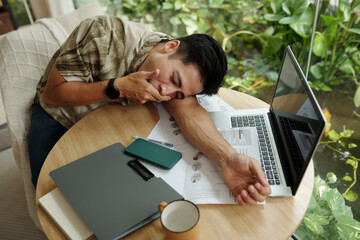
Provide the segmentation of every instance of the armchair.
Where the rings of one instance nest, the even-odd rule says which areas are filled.
[[[23,179],[25,192],[29,213],[36,226],[41,230],[41,226],[37,215],[35,203],[35,189],[31,182],[31,174],[27,148],[27,136],[29,125],[30,116],[29,109],[35,96],[36,86],[42,75],[51,57],[64,41],[71,32],[80,22],[88,17],[104,14],[99,4],[95,3],[81,7],[73,12],[54,18],[47,18],[38,20],[35,24],[9,33],[0,37],[0,85],[10,137],[11,145],[16,163],[20,170]]]

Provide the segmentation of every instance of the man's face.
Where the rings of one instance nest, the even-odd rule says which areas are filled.
[[[161,95],[165,96],[169,96],[173,99],[180,99],[200,93],[203,89],[203,85],[201,79],[201,75],[197,65],[196,64],[186,65],[178,58],[167,58],[176,51],[179,42],[177,40],[168,42],[162,46],[161,52],[157,52],[150,54],[144,63],[140,68],[139,71],[153,71],[156,69],[160,70],[159,74],[155,77],[148,81],[158,90]]]

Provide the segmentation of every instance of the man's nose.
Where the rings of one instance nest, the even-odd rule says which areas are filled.
[[[164,96],[171,96],[169,97],[174,98],[177,90],[172,86],[168,84],[163,83],[161,84],[160,85],[160,94]]]

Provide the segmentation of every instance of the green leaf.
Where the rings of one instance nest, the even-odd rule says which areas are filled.
[[[315,198],[314,194],[312,194],[310,202],[308,209],[310,210],[315,209],[318,207],[317,204],[317,202]]]
[[[353,69],[351,65],[352,65],[352,61],[351,63],[350,59],[348,59],[338,68],[345,73],[350,74],[352,74],[352,71]]]
[[[345,216],[341,216],[337,218],[337,229],[341,239],[359,239],[360,235],[360,222],[359,222],[352,218]]]
[[[353,179],[349,176],[347,175],[342,178],[345,182],[346,181],[351,182],[352,180]]]
[[[342,84],[344,81],[341,79],[335,79],[331,81],[330,84],[334,86],[336,86]]]
[[[293,2],[295,3],[294,6],[294,10],[295,10],[294,14],[301,14],[308,8],[311,3],[311,1],[309,0],[297,0]]]
[[[181,24],[182,23],[180,17],[179,19],[178,15],[171,17],[169,21],[172,25],[176,26]]]
[[[357,144],[353,143],[349,143],[348,146],[349,149],[354,148],[358,147],[357,146]]]
[[[303,220],[303,222],[309,230],[318,235],[322,234],[324,231],[323,227],[322,226],[322,225],[315,221],[312,221],[314,220],[308,218],[308,215],[306,215]]]
[[[163,11],[164,10],[174,9],[174,5],[171,3],[167,2],[163,2],[162,7]]]
[[[299,239],[306,240],[310,240],[309,235],[308,237],[308,232],[306,227],[305,224],[302,223],[296,230],[295,234],[298,240]]]
[[[355,107],[358,107],[356,108],[360,107],[360,85],[358,85],[357,89],[354,96],[354,101]]]
[[[345,129],[340,133],[341,137],[347,138],[351,137],[354,132],[354,130],[349,129]]]
[[[333,188],[328,188],[324,194],[323,193],[322,199],[327,201],[329,209],[331,210],[335,218],[337,218],[340,216],[345,215],[351,217],[353,217],[352,213],[351,208],[345,205],[345,201],[344,198],[336,188],[332,189]]]
[[[356,34],[360,34],[360,29],[354,28],[350,28],[348,29],[346,30],[348,31]]]
[[[355,0],[351,2],[351,8],[353,12],[360,12],[360,0]]]
[[[280,24],[287,25],[292,23],[298,20],[299,18],[299,16],[293,16],[289,17],[286,17],[282,18],[279,22]]]
[[[209,3],[210,7],[215,8],[219,7],[224,1],[225,0],[210,0]]]
[[[339,23],[340,26],[347,31],[352,33],[359,34],[360,34],[360,29],[354,28],[348,28],[344,25],[345,24]]]
[[[348,0],[341,0],[339,1],[339,5],[338,9],[341,10],[338,12],[338,16],[343,17],[344,20],[342,21],[346,22],[349,21],[351,17],[351,13],[350,4]]]
[[[310,7],[308,7],[305,12],[301,15],[299,19],[293,23],[290,24],[290,26],[295,32],[301,36],[301,37],[306,38],[310,37],[312,32],[313,15],[312,8]]]
[[[275,82],[277,80],[278,76],[278,72],[273,71],[270,71],[266,72],[266,77],[270,80],[271,80]]]
[[[344,215],[351,218],[353,217],[352,212],[350,207],[346,206],[344,198],[336,188],[333,189],[328,186],[323,179],[318,176],[314,177],[314,195],[317,200],[318,204],[318,208],[314,209],[314,211],[318,210],[317,214],[329,217],[331,220],[334,216],[337,220],[337,218]]]
[[[286,2],[283,2],[281,6],[283,11],[289,15],[291,15],[291,12],[288,6],[287,5],[288,2],[284,1]]]
[[[320,88],[322,92],[323,91],[328,92],[332,91],[332,88],[331,88],[325,84],[322,84]]]
[[[316,32],[316,37],[315,35],[314,41],[313,52],[315,55],[320,57],[325,55],[325,54],[328,49],[336,35],[337,31],[337,26],[335,22],[334,22],[330,24],[322,33]]]
[[[325,55],[325,54],[327,50],[325,47],[326,43],[326,40],[323,34],[318,32],[316,32],[316,33],[313,44],[313,53],[317,56],[321,57],[321,56]]]
[[[334,130],[333,129],[329,131],[328,136],[330,140],[337,141],[341,138],[341,135]]]
[[[265,14],[264,16],[265,20],[270,21],[276,21],[276,22],[283,18],[285,15],[283,14]]]
[[[336,18],[332,16],[329,16],[321,15],[321,17],[325,22],[328,26],[329,25],[333,22],[336,21]]]
[[[263,56],[272,56],[279,51],[282,45],[282,43],[281,38],[277,37],[269,36],[267,39],[268,46],[267,47],[263,47]]]
[[[356,166],[357,161],[352,159],[347,159],[345,163],[346,164],[350,165],[355,168]]]
[[[343,194],[343,197],[347,200],[351,202],[353,202],[357,200],[358,198],[357,192],[356,194],[354,191],[350,190],[349,191]]]
[[[175,11],[176,10],[177,10],[181,9],[182,5],[182,4],[181,0],[176,0],[174,4]]]
[[[318,62],[320,63],[316,63],[316,64],[311,66],[310,69],[310,71],[315,78],[317,79],[321,79],[323,77],[322,72],[323,66],[322,62]]]
[[[152,15],[148,14],[146,14],[145,17],[148,22],[154,22],[154,17]]]
[[[274,13],[278,13],[281,9],[281,7],[282,1],[281,1],[277,0],[279,1],[271,1],[270,6],[273,12]]]
[[[190,35],[196,32],[198,28],[196,25],[190,25],[186,26],[186,31],[188,35]]]
[[[325,39],[325,48],[328,49],[331,44],[331,43],[335,37],[337,33],[337,26],[336,22],[332,22],[334,23],[329,24],[327,28],[322,33]]]
[[[337,175],[336,177],[335,173],[331,172],[328,172],[327,175],[327,179],[328,179],[330,183],[335,183],[337,180]]]
[[[269,27],[265,30],[263,34],[267,36],[272,36],[273,35],[275,31],[274,27],[271,26]]]

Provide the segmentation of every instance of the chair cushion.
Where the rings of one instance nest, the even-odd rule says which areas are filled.
[[[35,201],[35,189],[31,182],[31,175],[27,147],[27,136],[29,125],[29,109],[34,98],[36,90],[36,86],[46,67],[51,57],[60,46],[67,36],[66,32],[56,20],[52,19],[44,19],[31,26],[4,35],[0,41],[1,48],[0,53],[0,81],[1,93],[3,100],[11,142],[11,146],[14,153],[14,157],[23,178],[25,192],[29,213],[35,224],[40,230],[41,228],[37,215]]]

